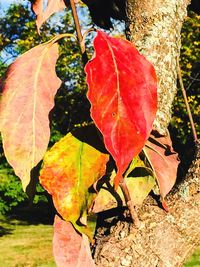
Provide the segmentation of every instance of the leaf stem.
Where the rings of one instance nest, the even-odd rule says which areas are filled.
[[[88,59],[86,52],[84,43],[81,41],[83,41],[83,37],[81,32],[81,28],[77,12],[76,7],[74,1],[75,0],[70,0],[70,5],[72,10],[72,14],[75,25],[77,36],[81,52],[82,56],[82,60],[84,65],[87,63]]]
[[[186,91],[184,87],[183,81],[181,73],[181,70],[179,62],[179,58],[177,58],[177,73],[179,81],[179,82],[183,96],[186,107],[188,114],[189,120],[191,125],[193,136],[194,142],[196,143],[198,139],[196,130],[193,118],[190,107],[188,101]]]
[[[137,213],[134,208],[133,203],[130,196],[129,190],[126,183],[124,179],[120,182],[119,186],[120,185],[122,191],[128,208],[130,213],[131,218],[134,223],[137,229],[138,228],[140,227],[140,223]]]

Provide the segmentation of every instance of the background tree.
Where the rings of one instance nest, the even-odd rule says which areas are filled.
[[[200,132],[199,113],[200,115],[199,106],[200,101],[199,98],[199,90],[200,86],[199,73],[199,64],[200,60],[199,55],[199,47],[198,32],[200,17],[193,12],[189,11],[189,16],[185,19],[182,30],[181,39],[181,47],[180,62],[182,73],[183,80],[188,97],[188,99],[193,116],[198,136],[199,136]],[[187,114],[184,101],[180,87],[178,83],[178,91],[174,101],[173,111],[173,115],[171,123],[171,129],[173,136],[176,140],[175,144],[176,148],[179,151],[184,162],[188,162],[188,156],[190,157],[189,151],[191,146],[192,140],[191,126],[188,120],[188,114]]]

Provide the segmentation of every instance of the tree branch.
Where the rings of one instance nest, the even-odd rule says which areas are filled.
[[[165,211],[158,207],[157,203],[150,197],[145,202],[141,208],[139,214],[141,221],[141,227],[137,229],[129,223],[125,221],[121,221],[111,227],[109,237],[105,234],[109,230],[103,227],[96,231],[101,234],[98,238],[94,256],[97,266],[101,267],[122,266],[133,267],[131,266],[144,267],[153,267],[157,266],[164,267],[180,267],[186,260],[200,243],[200,178],[199,172],[200,168],[200,143],[196,142],[196,153],[195,158],[191,165],[186,178],[167,198],[168,203],[170,207],[170,212],[166,214]],[[112,225],[112,220],[110,224]]]
[[[119,183],[121,184],[119,184],[123,193],[126,203],[130,213],[131,218],[133,222],[137,229],[138,228],[140,227],[140,223],[137,213],[134,208],[129,191],[129,190],[124,179],[123,178],[122,182]]]
[[[85,46],[82,41],[83,41],[83,37],[81,32],[81,28],[77,12],[76,7],[74,1],[75,0],[70,0],[70,5],[72,10],[72,14],[74,21],[77,35],[80,49],[81,51],[83,64],[85,65],[87,63],[88,59],[87,54],[85,48]]]
[[[179,60],[177,57],[177,71],[179,82],[181,89],[184,99],[184,100],[188,114],[190,123],[191,125],[194,141],[195,142],[197,142],[198,139],[196,130],[193,118],[190,107],[188,101],[186,91],[184,87],[183,81],[181,73],[181,69],[180,67]]]

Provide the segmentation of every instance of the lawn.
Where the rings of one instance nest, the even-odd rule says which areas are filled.
[[[5,267],[54,267],[56,266],[53,259],[52,250],[52,241],[53,229],[52,225],[38,224],[27,224],[29,223],[24,221],[12,219],[8,221],[1,217],[0,222],[0,266]]]
[[[198,247],[194,253],[190,258],[184,265],[184,267],[200,267],[200,247]]]
[[[52,241],[53,229],[52,225],[48,224],[43,224],[36,222],[38,221],[33,222],[21,220],[14,218],[5,219],[4,217],[0,217],[0,266],[5,267],[56,267],[55,263],[53,259],[52,250]],[[200,246],[190,259],[183,267],[200,267]]]

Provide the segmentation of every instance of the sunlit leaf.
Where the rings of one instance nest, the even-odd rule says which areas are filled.
[[[130,177],[125,178],[125,181],[129,190],[129,191],[133,205],[141,205],[151,190],[152,190],[156,183],[154,178],[146,173],[145,169],[142,169],[142,173],[143,177],[142,176],[138,177],[134,177],[128,176]],[[111,180],[110,182],[103,185],[98,194],[95,200],[93,208],[93,212],[97,213],[100,212],[121,206],[126,206],[126,204],[120,187],[115,191],[113,193],[112,189],[113,185],[113,180],[111,176]],[[113,176],[114,179],[115,174],[115,172],[112,176]]]
[[[132,161],[129,167],[124,176],[124,178],[130,193],[131,199],[134,205],[141,205],[146,197],[156,184],[155,178],[152,175],[152,171],[146,167],[143,161],[137,155]],[[116,176],[116,172],[113,170],[112,174],[109,180],[108,180],[101,186],[98,194],[95,200],[93,208],[93,212],[97,213],[106,210],[120,206],[126,206],[126,204],[121,188],[118,188],[117,191],[113,191],[113,187],[114,177]]]
[[[173,150],[171,141],[170,136],[162,136],[158,134],[152,135],[154,134],[152,134],[149,139],[146,143],[144,150],[144,152],[152,168],[153,169],[159,186],[160,194],[163,198],[166,196],[173,186],[176,180],[177,176],[178,164],[179,166],[180,161],[179,161],[177,153]]]
[[[92,258],[88,238],[84,234],[80,235],[74,228],[70,222],[67,222],[61,219],[57,216],[55,216],[54,226],[53,249],[54,258],[57,266],[58,267],[94,267],[95,265]]]
[[[38,31],[39,32],[42,25],[50,16],[57,12],[62,10],[63,9],[67,6],[69,6],[69,0],[47,0],[49,1],[41,0],[31,0],[32,4],[31,5],[32,9],[36,16],[36,23]],[[77,3],[80,1],[78,0],[74,0],[75,3]],[[47,1],[47,5],[46,3]]]
[[[36,15],[37,16],[36,21],[38,32],[40,31],[40,28],[45,21],[53,14],[65,8],[66,7],[65,4],[64,0],[48,0],[46,8],[44,10],[44,6],[46,1],[42,0],[33,0],[32,3],[32,9]]]
[[[40,182],[44,187],[53,197],[54,204],[57,210],[64,219],[73,223],[74,227],[79,231],[88,235],[92,239],[93,234],[91,230],[92,224],[88,225],[86,216],[93,203],[96,193],[92,188],[93,183],[103,176],[105,174],[106,164],[110,156],[101,152],[84,142],[78,139],[70,133],[69,133],[52,147],[45,155],[44,160],[44,165],[40,175]]]
[[[89,87],[88,98],[91,104],[91,115],[96,125],[103,135],[106,147],[113,157],[116,163],[118,171],[115,180],[115,188],[121,179],[123,174],[131,161],[142,149],[149,136],[155,116],[157,108],[157,84],[155,71],[153,67],[137,50],[134,45],[126,40],[111,37],[100,31],[99,30],[94,41],[95,54],[91,61],[87,63],[85,70],[87,75],[87,82]]]
[[[45,43],[47,44],[40,45],[30,50],[18,58],[15,62],[11,64],[7,71],[5,80],[3,86],[3,91],[0,106],[0,128],[2,136],[4,150],[7,160],[14,169],[16,175],[20,177],[22,181],[23,187],[25,190],[30,180],[30,173],[33,167],[35,167],[42,158],[47,148],[50,136],[49,121],[48,116],[50,111],[54,105],[54,97],[61,84],[60,79],[56,76],[55,67],[58,56],[58,48],[57,44]]]

